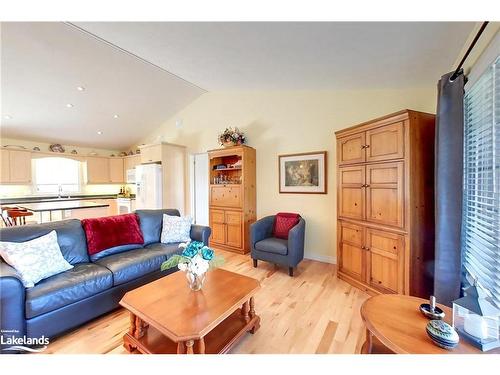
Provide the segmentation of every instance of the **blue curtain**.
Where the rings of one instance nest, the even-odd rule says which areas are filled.
[[[435,234],[434,294],[438,302],[450,306],[452,301],[460,296],[461,278],[461,236],[463,180],[463,147],[464,121],[463,101],[466,78],[462,73],[451,82],[450,78],[454,73],[449,73],[442,76],[438,84],[438,97],[435,157]]]

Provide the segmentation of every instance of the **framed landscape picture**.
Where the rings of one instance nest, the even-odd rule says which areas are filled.
[[[327,193],[327,151],[320,151],[314,152],[297,154],[279,155],[279,193],[300,193],[323,194]]]

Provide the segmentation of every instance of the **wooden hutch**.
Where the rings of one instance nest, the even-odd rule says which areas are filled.
[[[408,110],[404,110],[396,113],[336,132],[337,144],[337,225],[338,277],[372,294],[385,293],[394,293],[418,296],[428,299],[433,289],[432,266],[434,258],[434,151],[435,115]]]
[[[210,226],[212,230],[210,241],[210,246],[244,254],[250,252],[250,226],[256,219],[256,152],[254,148],[243,145],[209,151],[209,217]]]

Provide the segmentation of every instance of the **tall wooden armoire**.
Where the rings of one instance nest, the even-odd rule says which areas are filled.
[[[250,252],[250,226],[256,219],[256,152],[254,148],[243,145],[209,151],[209,169],[210,173],[209,190],[209,220],[212,231],[209,244],[213,247],[244,254]]]
[[[385,293],[397,293],[429,298],[433,287],[434,233],[434,151],[435,115],[409,110],[404,110],[336,132],[337,144],[337,222],[338,277],[372,294]]]

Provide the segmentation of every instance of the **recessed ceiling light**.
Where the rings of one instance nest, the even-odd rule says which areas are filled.
[[[5,115],[4,118],[7,120],[9,120],[13,118],[9,115]]]
[[[77,86],[77,90],[80,91],[84,91],[85,89],[85,87],[81,86]]]
[[[114,120],[115,119],[118,119],[120,116],[117,114],[113,115]]]
[[[74,105],[70,103],[66,104],[67,109],[68,108],[70,108],[74,107]]]
[[[97,132],[98,135],[102,135],[104,133],[101,131],[97,131]]]

